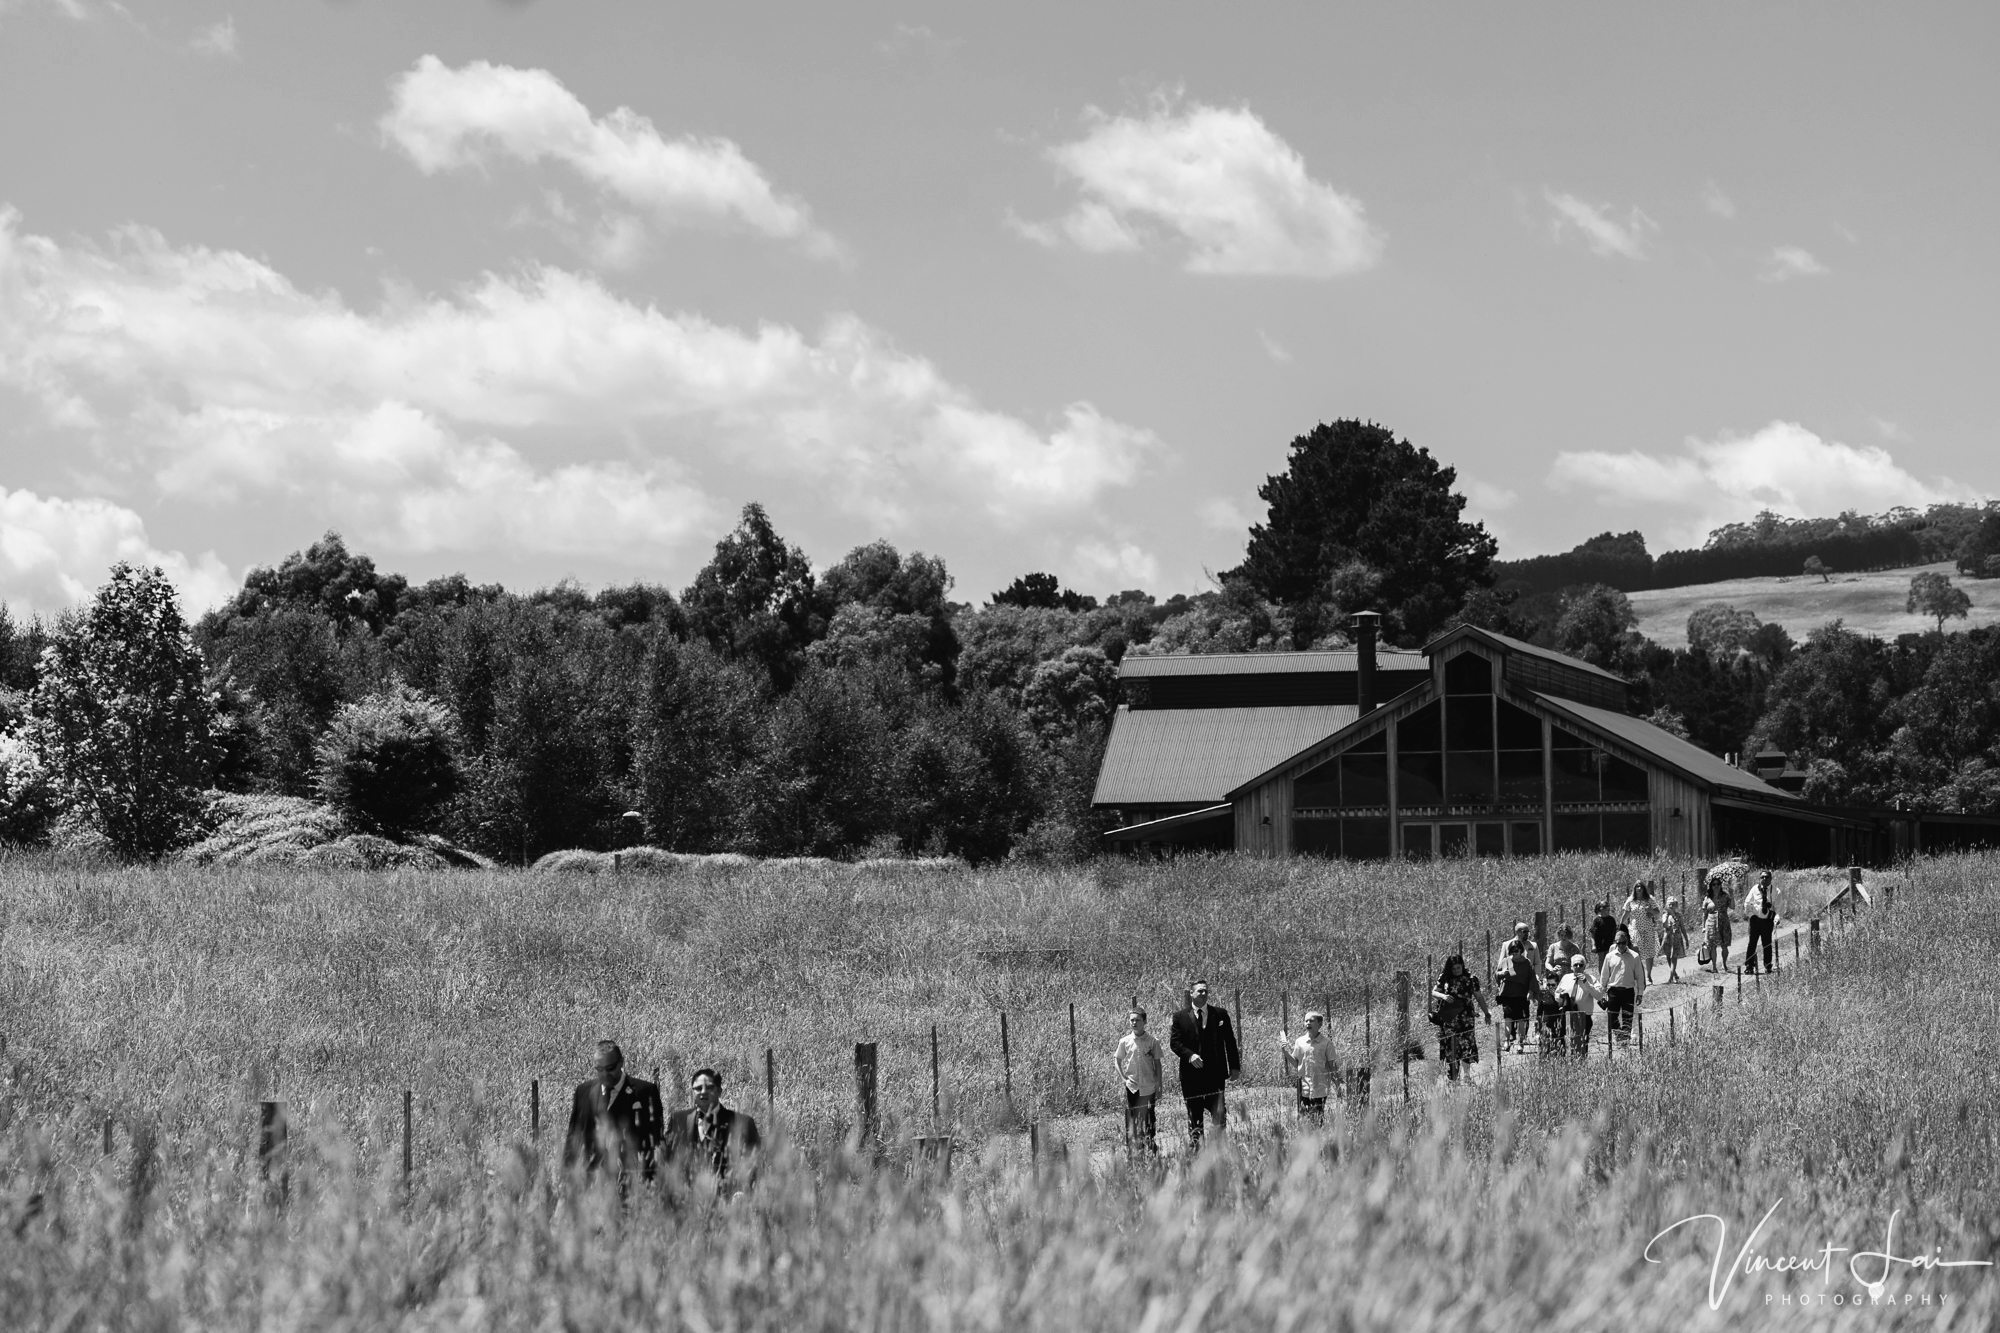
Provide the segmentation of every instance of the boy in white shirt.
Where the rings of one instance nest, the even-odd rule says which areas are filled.
[[[1304,1017],[1306,1032],[1296,1039],[1289,1039],[1287,1034],[1280,1032],[1280,1043],[1287,1076],[1297,1087],[1300,1119],[1316,1128],[1323,1126],[1326,1101],[1336,1083],[1336,1068],[1330,1043],[1324,1034],[1324,1017],[1317,1011],[1308,1011]]]
[[[1162,1086],[1163,1066],[1160,1044],[1147,1030],[1146,1010],[1135,1008],[1128,1015],[1128,1033],[1121,1037],[1114,1051],[1114,1065],[1126,1093],[1125,1134],[1128,1150],[1134,1148],[1149,1156],[1157,1153],[1155,1105]]]

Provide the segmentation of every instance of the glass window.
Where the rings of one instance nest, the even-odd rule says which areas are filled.
[[[1551,727],[1552,737],[1552,748],[1560,750],[1565,749],[1585,749],[1592,748],[1587,740],[1559,726]]]
[[[1491,750],[1493,743],[1492,702],[1489,696],[1465,696],[1448,699],[1446,705],[1447,750]]]
[[[1295,818],[1292,822],[1294,849],[1298,854],[1331,857],[1340,857],[1340,824],[1338,820],[1319,818]]]
[[[1354,743],[1344,752],[1349,754],[1370,753],[1387,754],[1387,729],[1383,728],[1370,736]]]
[[[1497,702],[1498,722],[1498,748],[1541,751],[1542,746],[1542,722],[1533,714],[1503,700]]]
[[[1344,854],[1350,859],[1387,860],[1392,852],[1389,830],[1389,820],[1385,817],[1374,818],[1348,818],[1341,821]]]
[[[1499,800],[1509,803],[1532,803],[1539,805],[1544,799],[1542,754],[1539,750],[1503,751],[1499,753]]]
[[[1601,751],[1560,749],[1553,752],[1553,800],[1559,804],[1596,802],[1601,798],[1596,760]]]
[[[1446,755],[1447,799],[1454,804],[1490,804],[1494,801],[1493,753],[1489,750],[1471,752],[1451,752]]]
[[[1606,813],[1602,817],[1603,850],[1608,851],[1623,851],[1643,854],[1651,850],[1650,814],[1643,812],[1627,813]]]
[[[1464,824],[1440,824],[1438,828],[1438,848],[1440,857],[1465,857],[1469,850],[1468,826]]]
[[[1386,752],[1357,754],[1349,751],[1340,758],[1341,784],[1344,805],[1350,808],[1388,805],[1388,770]]]
[[[1599,816],[1595,814],[1557,814],[1552,818],[1553,850],[1557,852],[1574,851],[1596,851],[1600,849],[1599,828]]]
[[[1430,859],[1433,851],[1432,841],[1434,825],[1428,824],[1405,824],[1402,829],[1403,852],[1406,857],[1413,859]]]
[[[1500,823],[1480,823],[1475,826],[1475,851],[1479,857],[1500,857],[1505,855],[1505,825]]]
[[[1645,768],[1605,753],[1602,762],[1602,788],[1604,801],[1644,801],[1648,799],[1648,776]]]
[[[1293,809],[1303,809],[1338,806],[1340,801],[1338,760],[1316,766],[1294,780]]]
[[[1436,753],[1405,753],[1398,754],[1398,800],[1403,807],[1435,806],[1442,803],[1442,756]]]
[[[1492,674],[1490,661],[1479,654],[1467,652],[1452,658],[1445,665],[1445,685],[1448,694],[1491,693]]]
[[[1439,710],[1438,704],[1433,702],[1398,722],[1398,753],[1409,751],[1436,751],[1442,749]]]
[[[1517,857],[1539,855],[1541,850],[1541,826],[1539,822],[1514,822],[1510,827],[1512,854]]]

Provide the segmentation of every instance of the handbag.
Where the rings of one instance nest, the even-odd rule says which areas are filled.
[[[1705,941],[1697,953],[1697,964],[1705,966],[1712,962],[1712,949]]]

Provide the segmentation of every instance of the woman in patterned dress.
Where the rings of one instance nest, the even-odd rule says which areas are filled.
[[[1440,1058],[1446,1063],[1449,1080],[1458,1081],[1461,1066],[1475,1064],[1478,1059],[1478,1047],[1472,1013],[1475,1004],[1487,1023],[1491,1024],[1491,1014],[1479,983],[1468,970],[1461,955],[1453,954],[1446,959],[1440,976],[1433,990],[1434,1018],[1439,1030]]]
[[[1669,972],[1668,983],[1678,982],[1678,961],[1687,954],[1687,934],[1681,911],[1681,900],[1675,896],[1666,899],[1666,908],[1662,920],[1662,949]]]
[[[1650,885],[1644,881],[1637,881],[1623,907],[1623,914],[1633,945],[1649,975],[1659,948],[1659,905],[1654,899]]]

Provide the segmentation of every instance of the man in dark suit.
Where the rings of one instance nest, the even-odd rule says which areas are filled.
[[[1179,1060],[1180,1087],[1188,1110],[1191,1148],[1198,1149],[1204,1134],[1204,1116],[1212,1117],[1218,1129],[1226,1129],[1225,1083],[1240,1071],[1239,1048],[1227,1010],[1208,1004],[1209,987],[1205,981],[1197,980],[1189,992],[1189,1006],[1171,1018],[1170,1047]]]
[[[704,1068],[695,1072],[691,1084],[694,1107],[671,1114],[666,1128],[663,1157],[690,1178],[700,1169],[712,1172],[722,1187],[741,1187],[754,1175],[756,1154],[760,1145],[759,1130],[754,1118],[721,1105],[722,1078],[714,1069]]]
[[[615,1042],[607,1040],[598,1042],[593,1077],[576,1087],[564,1153],[565,1169],[581,1161],[589,1175],[594,1176],[602,1166],[615,1171],[621,1190],[626,1187],[635,1165],[647,1182],[653,1179],[664,1118],[657,1084],[625,1074],[623,1053]]]

